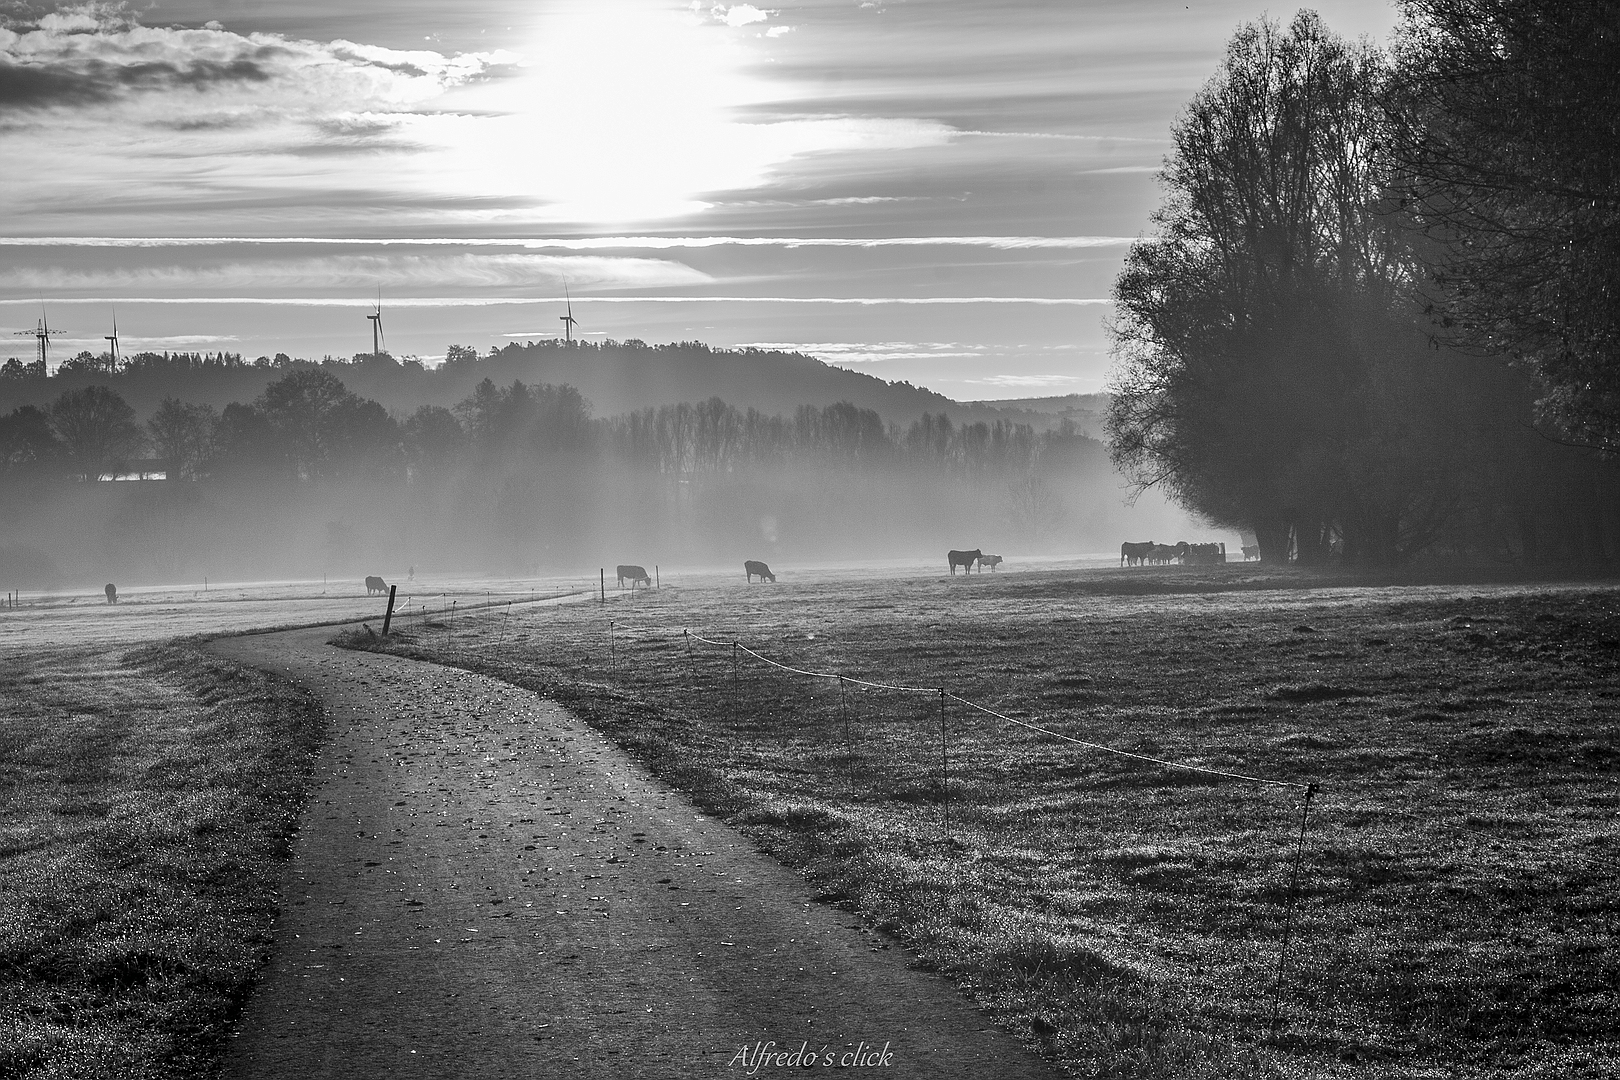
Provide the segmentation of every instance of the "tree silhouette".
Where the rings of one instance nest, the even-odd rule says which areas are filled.
[[[51,423],[72,472],[79,477],[92,481],[109,472],[115,473],[142,450],[144,437],[133,410],[120,396],[106,386],[91,386],[64,392],[50,407]]]
[[[1545,381],[1544,412],[1576,438],[1610,449],[1620,448],[1620,78],[1620,8],[1608,0],[1404,0],[1408,23],[1400,45],[1403,81],[1394,111],[1401,121],[1396,145],[1407,173],[1406,192],[1412,217],[1435,246],[1427,290],[1443,337],[1486,353],[1514,356],[1526,362]]]

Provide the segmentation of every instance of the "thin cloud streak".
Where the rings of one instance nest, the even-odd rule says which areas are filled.
[[[699,303],[881,306],[886,305],[928,305],[1019,304],[1049,306],[1105,306],[1114,303],[1110,298],[989,297],[773,297],[751,296],[663,296],[643,297],[574,295],[547,297],[405,297],[387,300],[388,307],[476,307],[500,305],[565,304],[695,304]],[[372,307],[375,297],[101,297],[49,299],[48,304],[171,304],[342,307]],[[23,299],[0,299],[0,305],[39,305],[38,297]]]
[[[512,248],[582,250],[711,248],[728,246],[797,248],[802,247],[861,248],[944,246],[979,247],[1010,250],[1033,249],[1075,249],[1128,246],[1142,238],[1114,236],[979,236],[859,237],[618,236],[571,238],[463,238],[441,237],[390,238],[339,237],[80,237],[0,237],[0,246],[36,247],[143,248],[243,245],[419,246],[505,247]]]

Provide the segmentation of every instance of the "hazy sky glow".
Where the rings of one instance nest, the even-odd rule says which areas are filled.
[[[564,283],[587,336],[783,346],[967,399],[1097,390],[1106,377],[1105,298],[1129,241],[1143,233],[1158,196],[1154,176],[1179,106],[1211,75],[1234,28],[1265,10],[1251,3],[819,1],[772,6],[662,3],[657,0],[471,0],[465,3],[159,0],[142,6],[60,5],[0,21],[1,319],[8,354],[28,358],[40,301],[60,329],[52,358],[103,347],[115,304],[124,349],[205,348],[256,354],[348,355],[371,347],[365,310],[381,288],[390,351],[435,358],[451,343],[488,346],[556,333]],[[1384,38],[1395,20],[1388,3],[1345,0],[1317,6],[1335,30]]]

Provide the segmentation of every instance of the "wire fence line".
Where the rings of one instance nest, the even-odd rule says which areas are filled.
[[[937,793],[945,843],[954,844],[950,807],[952,775],[946,707],[949,701],[1030,733],[1127,761],[1274,790],[1289,790],[1299,794],[1297,817],[1289,830],[1292,850],[1283,855],[1284,898],[1276,902],[1282,908],[1275,973],[1270,982],[1271,1026],[1281,1028],[1284,1022],[1284,984],[1288,979],[1300,885],[1314,800],[1320,789],[1317,783],[1275,779],[1131,751],[1070,735],[1043,724],[1012,716],[937,685],[927,686],[868,679],[786,663],[733,639],[720,638],[685,627],[625,624],[607,620],[608,658],[614,672],[619,670],[619,652],[615,636],[619,633],[661,639],[668,645],[684,642],[689,662],[693,643],[731,651],[731,682],[736,686],[740,659],[743,655],[784,674],[837,684],[836,723],[843,728],[850,792],[853,796],[857,786],[855,741],[851,732],[851,705],[845,693],[849,687],[908,695],[929,695],[937,700],[939,751],[932,773],[938,778]],[[510,606],[495,602],[476,614],[503,616],[499,639],[504,640],[510,627]],[[441,612],[453,619],[457,604],[452,600]],[[929,717],[936,715],[932,701],[926,706]]]
[[[1065,742],[1112,755],[1174,769],[1239,781],[1293,789],[1314,794],[1320,787],[1313,783],[1266,778],[1137,753],[1075,737],[1042,725],[1010,716],[938,686],[915,686],[866,680],[838,673],[812,670],[782,663],[736,641],[723,641],[707,637],[683,627],[680,635],[707,645],[735,649],[779,670],[807,677],[831,680],[872,689],[909,693],[939,694],[977,711],[1028,730]],[[640,634],[673,636],[677,631],[670,627],[625,626],[609,621],[610,637],[614,630]]]

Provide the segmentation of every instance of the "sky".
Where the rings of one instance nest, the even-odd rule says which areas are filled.
[[[276,0],[151,0],[143,3],[49,5],[0,0],[0,354],[32,360],[40,317],[52,327],[51,362],[104,348],[116,324],[120,349],[324,357],[369,353],[378,302],[387,351],[436,363],[452,343],[479,349],[561,335],[570,309],[582,338],[790,348],[889,380],[907,380],[964,401],[1096,392],[1107,387],[1109,292],[1131,241],[1148,234],[1170,129],[1184,103],[1213,74],[1236,27],[1265,15],[1287,21],[1296,11],[1253,2],[1163,3],[1152,0],[811,0],[765,6],[635,0]],[[1315,6],[1336,32],[1387,41],[1397,13],[1383,0],[1333,0]]]

